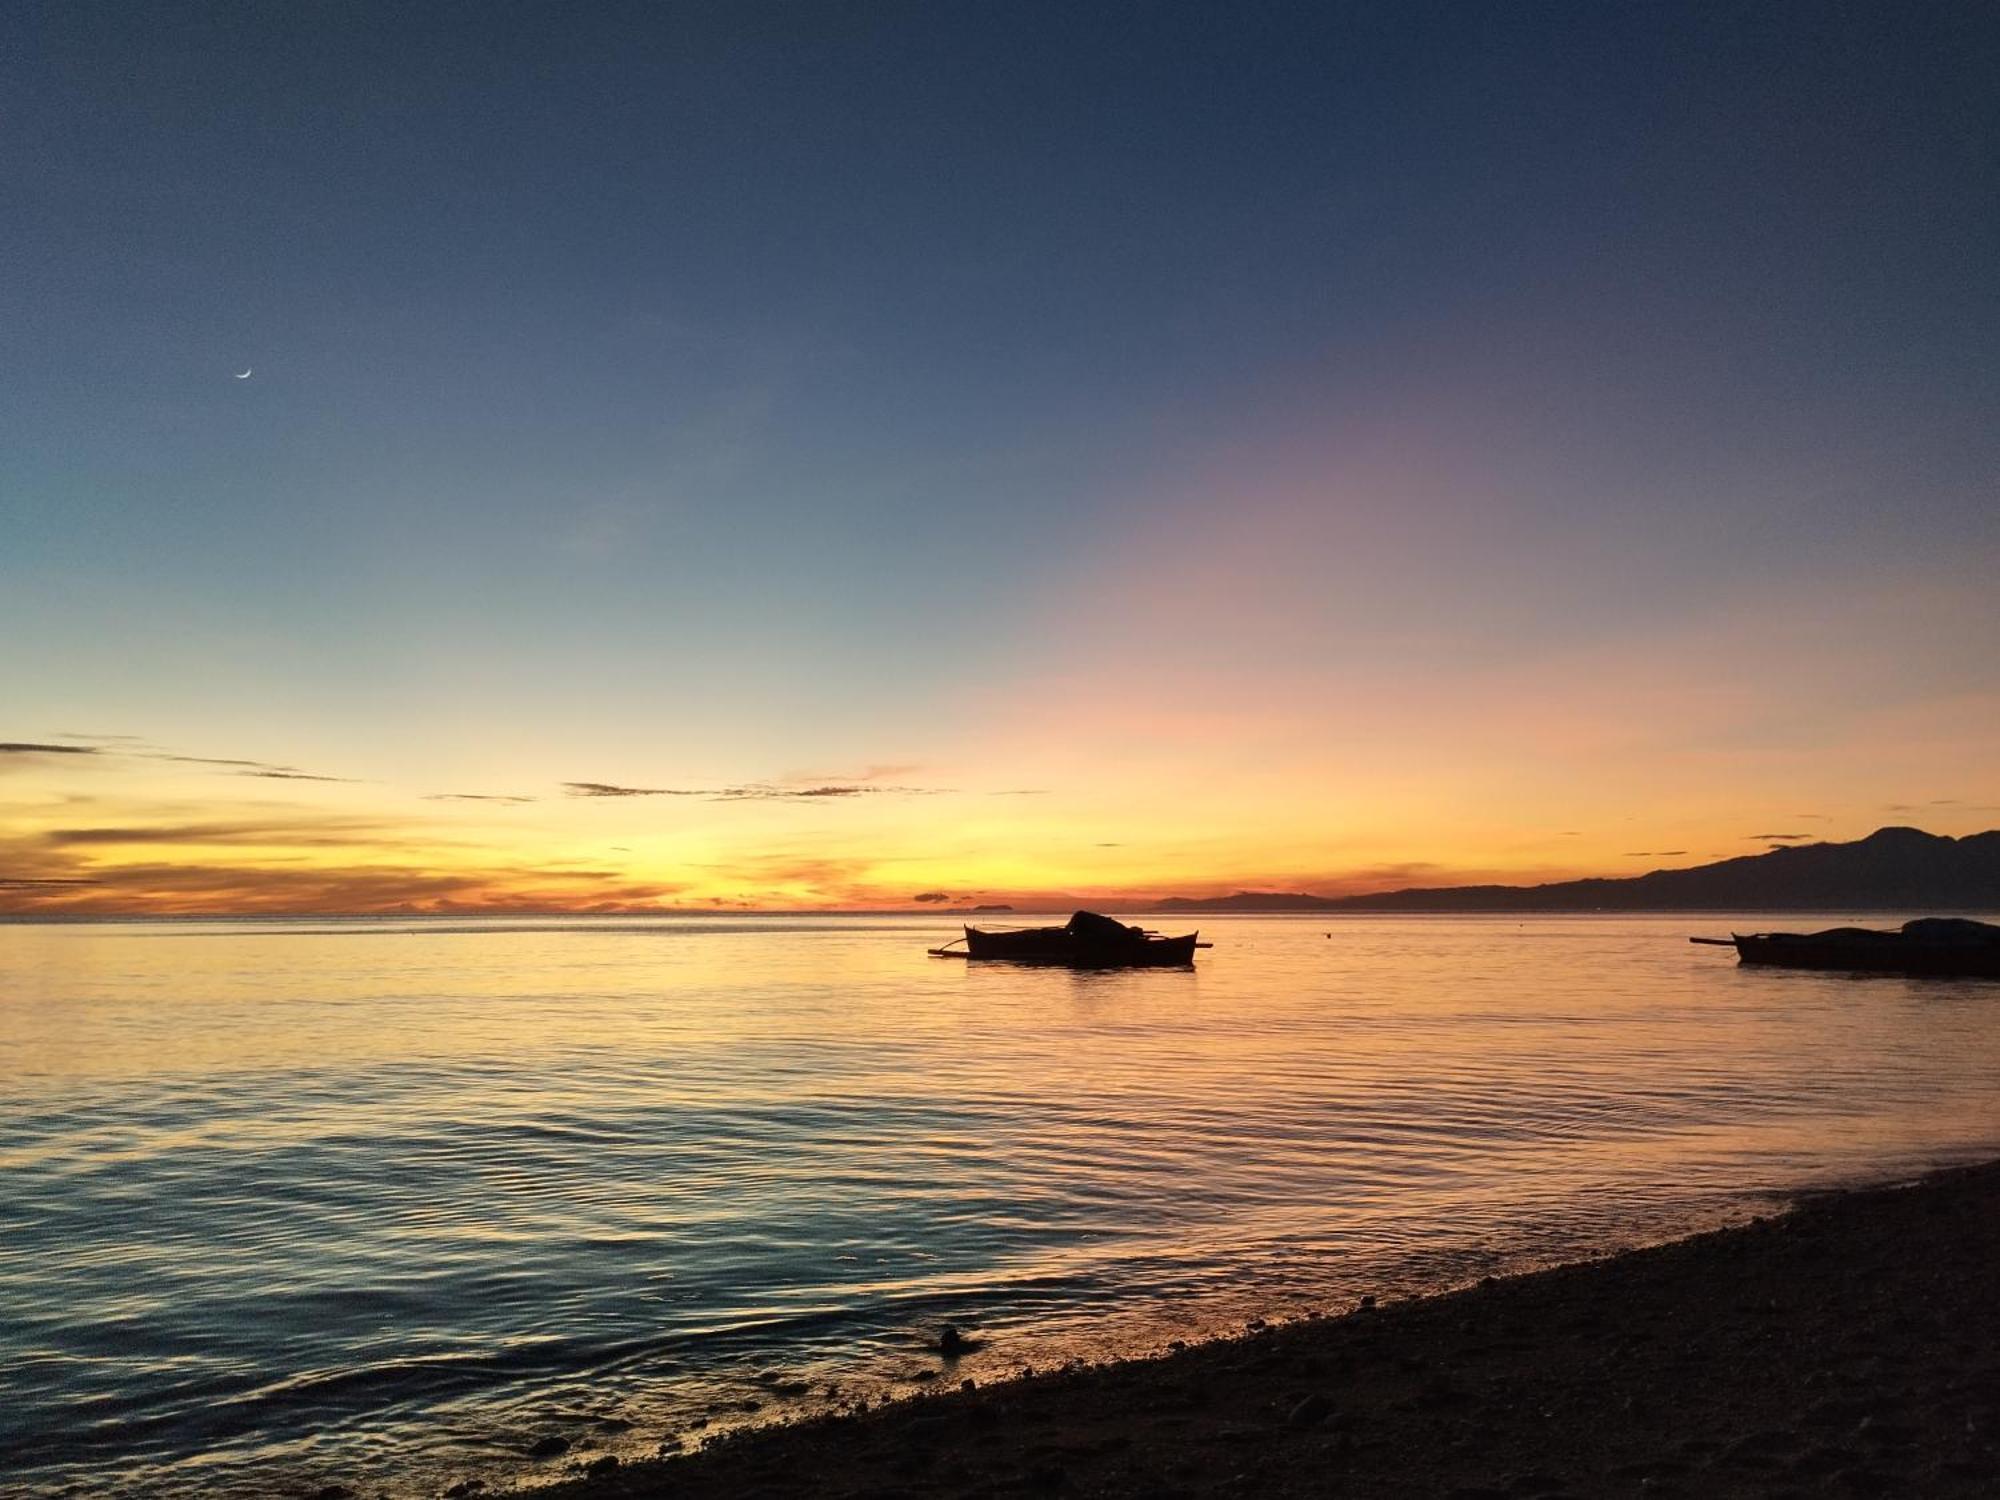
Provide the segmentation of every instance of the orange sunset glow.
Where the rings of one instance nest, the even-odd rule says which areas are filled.
[[[834,1500],[864,1496],[1228,1500],[1873,1496],[1987,1500],[2000,1491],[1991,1264],[2000,1253],[2000,7],[1986,0],[1506,5],[1487,0],[491,1],[34,0],[0,9],[0,1146],[0,1488],[9,1500]]]

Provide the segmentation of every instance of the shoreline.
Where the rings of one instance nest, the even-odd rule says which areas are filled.
[[[1492,1500],[1621,1495],[1986,1495],[2000,1485],[2000,1302],[1991,1289],[2000,1258],[2000,1160],[1934,1172],[1910,1184],[1799,1195],[1779,1217],[1342,1315],[1298,1320],[1156,1356],[1045,1373],[729,1434],[689,1453],[633,1462],[576,1454],[568,1477],[524,1491],[556,1500],[634,1500],[649,1496],[1189,1495],[1400,1495]]]

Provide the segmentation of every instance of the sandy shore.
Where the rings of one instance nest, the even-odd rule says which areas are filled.
[[[735,1436],[688,1455],[613,1467],[537,1492],[554,1500],[612,1500],[643,1496],[1324,1495],[1449,1497],[1979,1495],[2000,1494],[2000,1163],[1941,1173],[1914,1186],[1812,1198],[1788,1215],[1600,1261],[1492,1282],[1454,1294],[1278,1327],[1150,1360],[1068,1371]]]

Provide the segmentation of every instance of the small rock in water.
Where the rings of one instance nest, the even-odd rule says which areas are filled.
[[[1370,1294],[1362,1296],[1359,1305],[1360,1310],[1371,1310],[1377,1307],[1377,1299],[1375,1295]]]
[[[984,1346],[984,1341],[968,1336],[956,1324],[945,1324],[941,1328],[936,1345],[937,1350],[948,1359],[978,1350]]]
[[[616,1455],[604,1455],[590,1462],[586,1467],[586,1474],[596,1475],[606,1473],[619,1467],[621,1461]]]
[[[472,1500],[486,1491],[486,1483],[478,1479],[467,1479],[454,1484],[443,1491],[444,1500]]]
[[[536,1440],[527,1451],[530,1458],[546,1458],[558,1456],[567,1452],[570,1446],[569,1440],[560,1436],[550,1435]]]

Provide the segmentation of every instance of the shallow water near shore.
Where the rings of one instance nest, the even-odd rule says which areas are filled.
[[[1787,1190],[1873,1180],[1990,1154],[2000,1142],[2000,984],[1747,970],[1683,939],[1731,922],[1673,917],[1205,918],[1216,947],[1193,970],[1085,974],[928,959],[948,922],[904,917],[0,925],[0,1472],[26,1493],[265,1492],[316,1478],[430,1488],[466,1475],[510,1482],[559,1468],[522,1459],[529,1438],[559,1434],[578,1452],[650,1453],[663,1436],[1081,1357],[1144,1351],[1267,1316],[1601,1251],[1753,1213]],[[924,1348],[941,1321],[975,1327],[986,1348],[946,1363]]]

